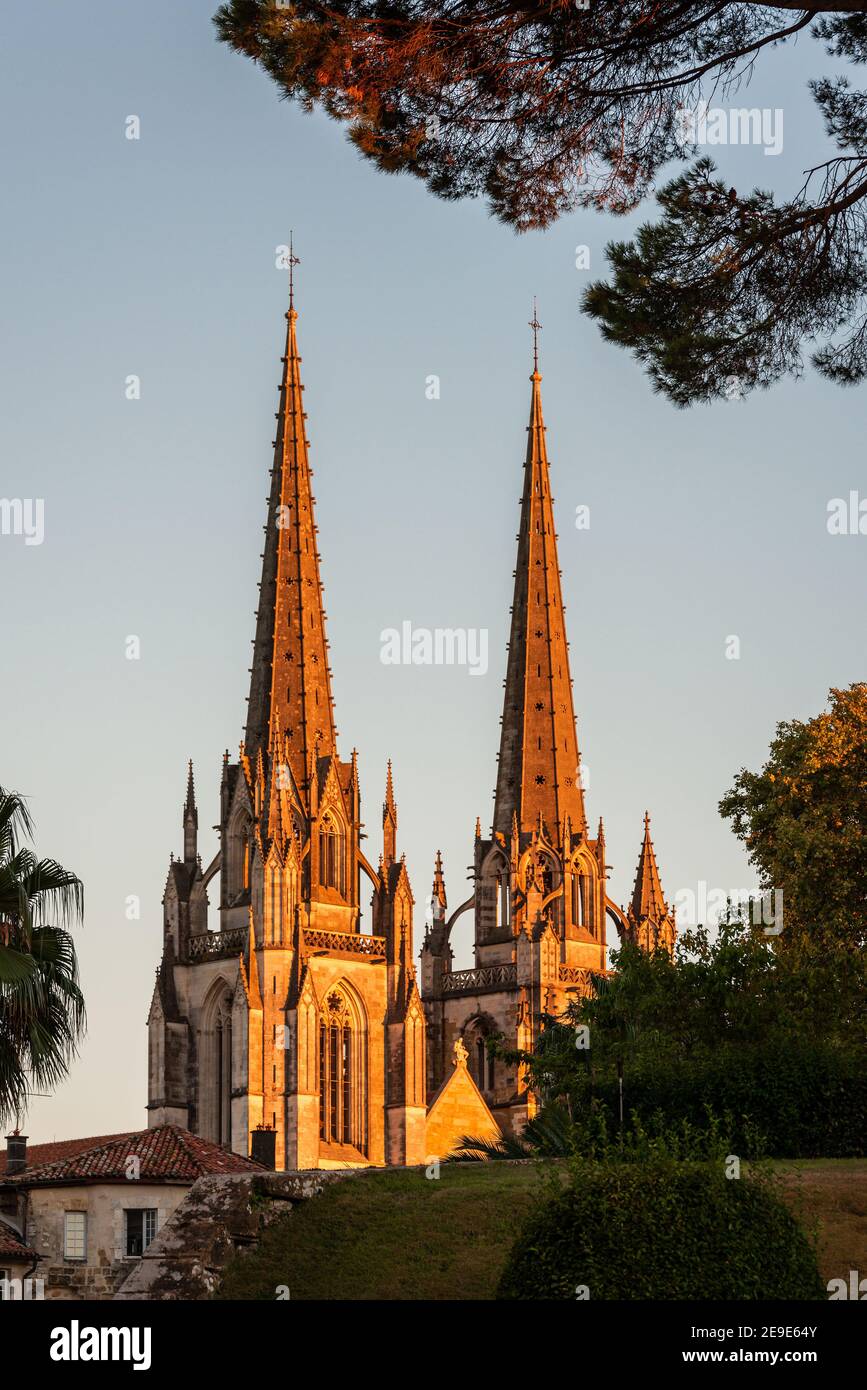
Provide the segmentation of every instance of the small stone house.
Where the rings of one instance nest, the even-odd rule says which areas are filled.
[[[260,1164],[225,1150],[177,1126],[167,1125],[138,1132],[33,1147],[28,1156],[25,1136],[10,1136],[0,1179],[0,1271],[7,1270],[9,1279],[24,1278],[28,1272],[43,1281],[45,1299],[109,1299],[199,1177],[209,1174],[234,1174],[263,1171]]]

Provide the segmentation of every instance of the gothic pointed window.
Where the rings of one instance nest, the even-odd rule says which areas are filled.
[[[342,1143],[350,1144],[352,1140],[352,1059],[351,1030],[348,1025],[344,1025],[341,1031],[341,1079],[342,1083],[340,1136]]]
[[[230,904],[250,888],[252,840],[252,822],[247,808],[239,808],[233,816],[229,830],[227,895]]]
[[[596,926],[594,900],[595,880],[587,864],[575,866],[572,877],[572,920],[574,925],[588,931],[592,936],[596,936]]]
[[[279,865],[272,863],[268,871],[268,892],[267,915],[272,945],[282,941],[282,901]]]
[[[473,1077],[480,1091],[489,1093],[493,1091],[495,1083],[495,1061],[488,1048],[488,1040],[491,1035],[490,1022],[479,1017],[471,1026],[466,1035],[466,1044],[470,1059],[470,1066]]]
[[[298,895],[298,873],[296,868],[290,863],[283,875],[285,888],[283,916],[285,932],[290,938],[294,927],[295,907]]]
[[[341,1061],[339,1051],[339,1036],[341,1031],[336,1023],[332,1022],[328,1029],[329,1041],[328,1053],[329,1083],[327,1102],[329,1122],[327,1128],[327,1136],[330,1141],[339,1142],[341,1130],[340,1102],[342,1093],[342,1080]]]
[[[335,988],[327,995],[319,1029],[319,1068],[320,1140],[327,1144],[353,1147],[366,1153],[367,1137],[366,1096],[364,1080],[364,1036],[358,1015],[342,988]]]
[[[328,1138],[327,1129],[328,1125],[327,1084],[328,1069],[327,1064],[327,1055],[328,1033],[324,1019],[320,1022],[319,1039],[319,1077],[320,1099],[320,1139],[325,1142]]]
[[[345,837],[342,827],[330,813],[326,813],[321,822],[319,836],[320,881],[324,887],[334,889],[345,898]]]
[[[231,1144],[232,1024],[232,997],[224,981],[219,981],[213,989],[203,1009],[200,1042],[200,1076],[198,1133],[212,1142],[227,1147]]]
[[[572,920],[575,925],[581,927],[585,926],[585,910],[583,884],[582,876],[578,872],[574,872],[572,876]]]
[[[510,876],[508,870],[503,870],[498,876],[498,907],[499,927],[508,928],[511,924],[511,903]]]

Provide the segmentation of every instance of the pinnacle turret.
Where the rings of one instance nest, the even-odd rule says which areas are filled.
[[[389,758],[387,766],[386,788],[382,814],[383,832],[383,852],[386,865],[394,862],[396,855],[397,821],[397,811],[393,785],[391,760]]]
[[[637,922],[644,918],[648,918],[660,924],[669,912],[665,901],[650,832],[650,816],[646,811],[644,821],[644,834],[637,869],[630,911]]]
[[[439,921],[445,918],[447,906],[447,898],[441,853],[438,849],[436,855],[431,897],[432,907],[432,917],[434,922]]]
[[[195,799],[193,764],[191,759],[188,765],[187,789],[182,821],[184,836],[184,863],[190,866],[195,867],[197,855],[197,844],[198,814]]]

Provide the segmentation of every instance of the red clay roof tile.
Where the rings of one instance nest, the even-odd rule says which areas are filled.
[[[26,1170],[0,1179],[3,1184],[22,1186],[127,1180],[128,1162],[131,1155],[139,1159],[138,1179],[145,1181],[172,1181],[191,1183],[204,1174],[258,1172],[265,1171],[260,1164],[224,1149],[177,1126],[168,1125],[129,1134],[93,1140],[73,1153],[34,1165],[29,1154]]]
[[[4,1257],[18,1260],[36,1260],[36,1252],[26,1245],[16,1231],[4,1221],[0,1219],[0,1260]]]

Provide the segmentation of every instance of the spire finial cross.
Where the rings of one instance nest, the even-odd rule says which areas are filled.
[[[293,237],[293,233],[290,229],[289,255],[286,262],[289,269],[289,308],[291,312],[294,308],[294,267],[301,263],[300,258],[294,255]]]
[[[533,331],[534,355],[534,373],[538,373],[538,333],[542,326],[538,320],[537,305],[536,297],[534,295],[533,304],[533,319],[530,321],[529,325]]]

